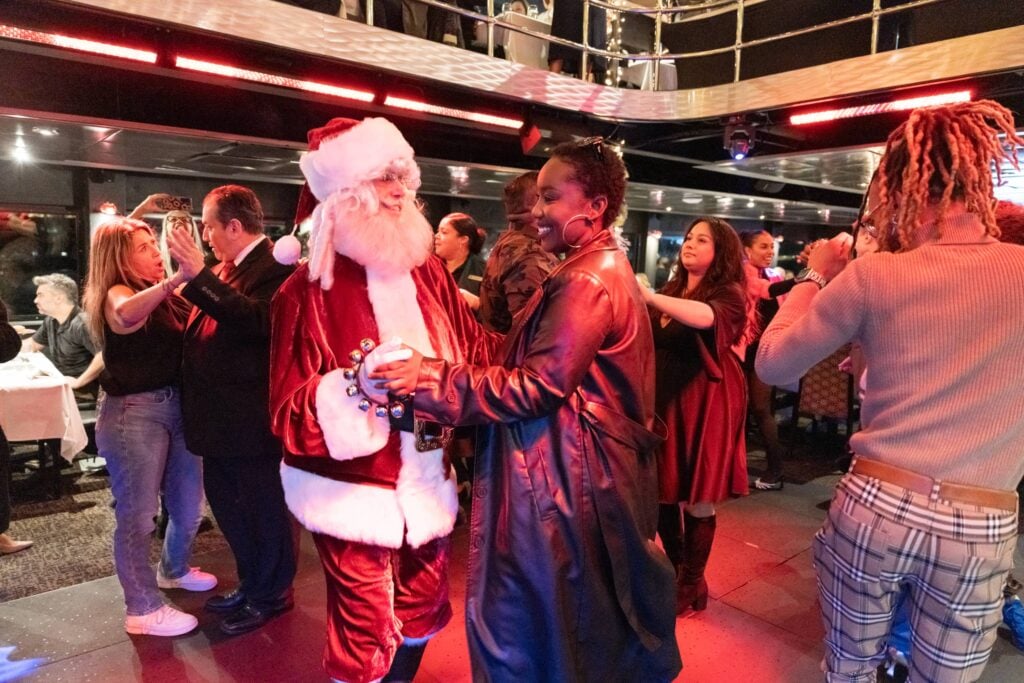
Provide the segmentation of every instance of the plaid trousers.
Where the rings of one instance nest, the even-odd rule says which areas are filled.
[[[828,682],[874,682],[876,667],[882,662],[895,608],[901,596],[905,596],[912,629],[909,681],[949,682],[977,681],[990,655],[1001,618],[1002,588],[1011,565],[1017,529],[1017,512],[937,499],[871,477],[849,474],[840,481],[826,520],[813,541],[813,554],[825,631],[826,654],[824,664]]]

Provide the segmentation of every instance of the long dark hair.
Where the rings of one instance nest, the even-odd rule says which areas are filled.
[[[602,219],[602,227],[609,228],[614,224],[622,209],[626,187],[627,175],[625,165],[616,152],[599,137],[592,137],[576,141],[561,143],[552,150],[550,158],[556,158],[573,166],[573,178],[582,188],[587,199],[603,196],[607,199],[607,206]]]
[[[716,217],[706,216],[696,218],[688,227],[685,234],[688,235],[698,223],[706,223],[709,227],[714,245],[714,256],[711,264],[695,290],[686,296],[688,274],[681,261],[682,247],[677,255],[674,275],[659,292],[664,295],[701,301],[706,301],[710,293],[721,286],[737,285],[745,288],[746,277],[743,268],[743,249],[741,241],[736,232],[728,222]]]
[[[665,295],[707,303],[713,292],[730,288],[743,298],[746,312],[746,321],[736,338],[731,343],[750,343],[756,338],[760,325],[754,301],[747,287],[747,280],[743,265],[745,255],[740,237],[729,223],[717,217],[704,216],[696,218],[688,227],[685,234],[689,234],[695,226],[703,222],[709,226],[715,250],[712,262],[697,287],[687,295],[688,273],[682,263],[682,247],[677,256],[674,275],[658,292]]]

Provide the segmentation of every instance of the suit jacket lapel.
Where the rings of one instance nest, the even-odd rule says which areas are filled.
[[[222,281],[229,285],[237,281],[240,275],[248,271],[254,264],[262,259],[270,251],[269,239],[264,237],[246,256],[241,263],[237,265],[227,279]],[[186,326],[186,330],[192,327],[196,319],[203,315],[203,311],[197,306],[193,306]],[[223,263],[217,265],[215,274],[220,280],[220,274],[223,267]]]

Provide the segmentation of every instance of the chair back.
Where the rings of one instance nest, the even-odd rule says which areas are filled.
[[[854,393],[852,376],[839,370],[838,364],[850,354],[850,344],[846,344],[811,368],[800,381],[798,404],[798,413],[808,415],[848,421],[852,419]]]

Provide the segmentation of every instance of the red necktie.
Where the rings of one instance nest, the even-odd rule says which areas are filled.
[[[236,267],[235,261],[228,261],[222,263],[221,269],[219,273],[219,278],[223,281],[228,281],[232,272],[233,272]]]

